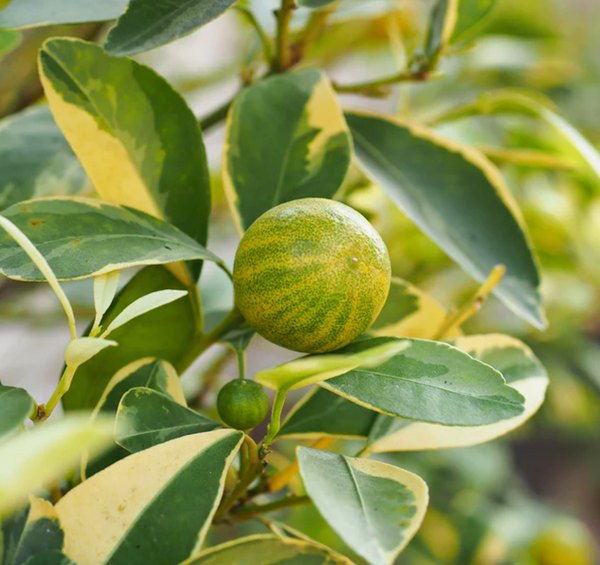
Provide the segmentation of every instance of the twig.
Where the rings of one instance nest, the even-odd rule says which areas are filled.
[[[247,469],[245,473],[241,476],[238,483],[228,496],[226,496],[215,515],[214,521],[218,523],[223,520],[228,513],[234,506],[247,492],[252,483],[265,471],[265,462],[259,455],[258,449],[255,443],[249,436],[245,436],[244,440],[247,446],[247,461],[245,465]]]
[[[340,93],[351,93],[373,97],[384,97],[390,94],[390,88],[392,85],[406,82],[424,82],[428,80],[436,80],[443,75],[431,75],[429,70],[425,68],[420,68],[415,71],[404,71],[387,77],[359,83],[345,85],[334,82],[333,86],[336,91]]]
[[[203,132],[205,132],[225,119],[235,99],[235,95],[234,97],[226,102],[216,109],[211,113],[204,117],[199,120],[200,126]]]
[[[501,281],[507,269],[502,265],[498,265],[492,269],[488,278],[470,300],[461,308],[454,312],[449,314],[437,332],[433,340],[442,340],[453,330],[460,327],[466,320],[479,311],[493,290]]]
[[[289,496],[268,504],[258,505],[253,505],[245,506],[235,510],[231,514],[232,519],[236,521],[244,521],[252,519],[257,515],[276,511],[310,503],[310,498],[307,496]]]
[[[245,321],[238,309],[234,307],[218,326],[209,333],[200,336],[198,340],[194,342],[190,348],[176,366],[177,374],[181,374],[187,370],[202,353],[215,343],[226,333],[232,329],[236,328]]]
[[[512,149],[483,146],[479,146],[478,149],[491,159],[499,163],[508,163],[530,167],[547,169],[564,170],[575,170],[576,164],[568,158],[558,155],[541,151],[530,150]]]
[[[290,30],[290,24],[294,11],[297,7],[295,0],[281,0],[281,7],[276,11],[277,23],[277,32],[275,52],[273,63],[273,70],[276,72],[283,72],[289,68],[291,59],[291,54],[289,42]]]

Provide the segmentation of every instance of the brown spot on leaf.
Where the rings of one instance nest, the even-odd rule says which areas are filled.
[[[78,238],[76,238],[72,240],[72,244],[75,248],[76,247],[82,244],[82,239]]]
[[[29,221],[29,225],[32,227],[38,227],[42,225],[42,221],[38,219],[32,219]]]

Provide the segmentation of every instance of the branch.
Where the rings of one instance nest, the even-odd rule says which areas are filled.
[[[236,94],[234,97],[226,102],[211,113],[203,118],[199,119],[200,126],[203,132],[204,132],[216,125],[226,118],[229,111],[235,99]]]
[[[268,504],[258,505],[250,505],[234,510],[231,514],[232,519],[239,522],[252,519],[257,515],[272,512],[305,504],[312,502],[308,496],[288,496]]]
[[[387,77],[359,83],[345,85],[334,82],[333,86],[336,91],[340,93],[353,93],[366,96],[375,97],[384,97],[389,95],[391,86],[395,84],[406,82],[423,82],[431,78],[427,73],[417,72],[401,72]]]
[[[190,348],[176,366],[176,370],[180,375],[188,369],[200,355],[216,342],[229,331],[236,328],[245,321],[237,307],[234,307],[221,322],[217,327],[207,334],[201,335],[198,340],[193,343]]]
[[[277,19],[277,27],[276,48],[273,63],[273,69],[277,72],[282,72],[288,69],[290,65],[291,53],[289,44],[290,24],[294,11],[297,7],[295,0],[281,0],[281,8],[275,12]]]
[[[442,340],[453,330],[460,327],[463,323],[480,310],[494,289],[501,281],[507,269],[502,265],[498,265],[492,269],[489,276],[473,296],[458,310],[449,314],[439,329],[434,338],[437,341]]]
[[[482,152],[489,158],[498,163],[507,163],[537,168],[561,170],[573,170],[577,168],[576,163],[565,157],[551,153],[542,151],[519,149],[511,149],[483,146],[478,146],[477,149]]]

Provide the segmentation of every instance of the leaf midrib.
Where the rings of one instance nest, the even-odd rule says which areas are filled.
[[[346,457],[342,455],[341,457],[346,467],[357,495],[360,505],[361,511],[369,532],[369,536],[376,540],[376,546],[379,554],[381,552],[378,541],[377,532],[370,520],[369,516],[366,510],[366,505],[361,493],[354,471],[350,463]],[[382,558],[382,555],[378,556]],[[384,558],[385,563],[385,555]]]
[[[408,382],[420,386],[432,388],[443,391],[447,393],[463,397],[476,399],[483,402],[488,402],[511,406],[518,406],[522,407],[524,405],[514,402],[491,399],[489,396],[479,396],[463,393],[435,385],[431,383],[425,383],[418,380],[408,378],[400,376],[397,377],[392,375],[371,370],[359,369],[355,369],[350,372],[355,372],[372,375],[394,381],[398,380],[404,382]],[[503,386],[510,386],[506,384]],[[342,378],[345,375],[341,375]]]

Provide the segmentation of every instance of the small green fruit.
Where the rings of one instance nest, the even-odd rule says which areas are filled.
[[[220,391],[217,398],[217,410],[224,423],[233,428],[241,430],[248,430],[254,428],[264,420],[269,410],[269,398],[263,387],[255,381],[243,379],[236,379],[226,384]]]

